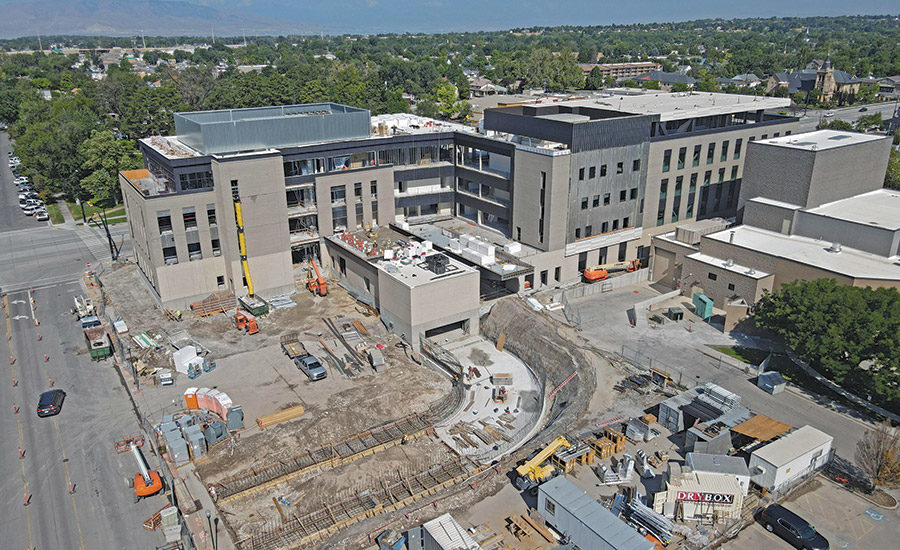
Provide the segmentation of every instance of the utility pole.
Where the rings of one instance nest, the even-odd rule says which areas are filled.
[[[107,217],[105,212],[96,213],[90,218],[89,222],[99,228],[102,227],[105,231],[108,241],[112,261],[117,261],[120,252],[119,248],[116,244],[111,234],[107,221]]]

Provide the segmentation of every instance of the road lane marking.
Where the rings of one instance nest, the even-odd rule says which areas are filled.
[[[27,479],[25,464],[25,460],[20,460],[21,468],[21,474],[23,486],[23,497],[25,505],[26,524],[29,547],[34,547],[32,529],[30,517],[30,509],[27,505],[29,494],[29,487]],[[19,449],[22,449],[24,444],[24,434],[20,415],[16,415]],[[11,335],[11,323],[8,314],[6,320],[8,338],[8,345],[11,357],[14,357],[14,344]],[[4,295],[2,301],[3,309],[8,313],[9,309],[8,295]],[[16,371],[14,363],[11,362],[10,369],[12,380],[16,380]]]
[[[70,494],[70,499],[72,504],[75,521],[80,541],[80,549],[84,550],[85,546],[84,539],[78,516],[77,506],[74,493],[71,491],[72,485],[68,463],[68,459],[65,450],[58,421],[54,419],[54,425],[58,435],[58,439],[62,455],[66,481],[67,485],[66,489]]]

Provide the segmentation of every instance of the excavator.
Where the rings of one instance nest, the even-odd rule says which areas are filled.
[[[327,296],[328,292],[326,283],[320,272],[315,260],[310,260],[310,266],[308,270],[308,280],[307,287],[312,293],[321,296]],[[313,271],[315,272],[315,276],[313,276]]]
[[[561,448],[570,448],[572,445],[565,437],[561,436],[555,439],[543,449],[516,469],[518,475],[515,481],[515,486],[520,490],[524,491],[535,488],[541,483],[557,474],[556,468],[551,464],[543,464]]]
[[[640,269],[641,264],[639,259],[634,259],[636,260],[601,264],[589,267],[584,270],[584,278],[589,282],[595,282],[607,279],[611,273],[623,271],[632,272]]]
[[[143,443],[143,437],[134,435],[116,443],[116,450],[118,453],[130,451],[135,459],[139,470],[134,476],[133,481],[133,486],[135,493],[135,501],[157,494],[163,489],[163,482],[158,472],[149,469],[145,459],[139,448]]]

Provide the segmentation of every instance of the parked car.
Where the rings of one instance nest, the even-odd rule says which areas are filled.
[[[37,221],[45,221],[49,220],[49,215],[47,211],[45,210],[39,210],[35,212],[34,217]]]
[[[26,215],[31,216],[36,212],[42,208],[41,206],[31,204],[26,206],[23,210]]]
[[[826,111],[824,115],[827,118],[833,117],[835,113],[832,111]]]
[[[18,202],[19,206],[24,209],[27,205],[27,199],[23,197],[19,197]]]
[[[66,396],[66,392],[60,389],[56,389],[42,393],[40,397],[36,412],[39,417],[44,417],[59,414],[63,405]]]
[[[327,372],[325,369],[313,355],[307,353],[304,355],[296,357],[294,361],[299,370],[306,374],[310,381],[317,381],[326,378]]]
[[[779,504],[772,504],[762,511],[759,518],[761,523],[768,531],[776,534],[796,548],[804,550],[829,550],[829,543],[813,526],[799,516]]]

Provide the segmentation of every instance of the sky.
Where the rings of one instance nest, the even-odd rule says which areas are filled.
[[[694,19],[787,16],[823,16],[865,14],[899,14],[900,4],[895,0],[757,0],[740,2],[724,0],[438,0],[188,0],[194,3],[235,11],[251,13],[281,20],[293,20],[319,28],[328,33],[430,32],[496,30],[530,26],[593,25],[681,21]]]

